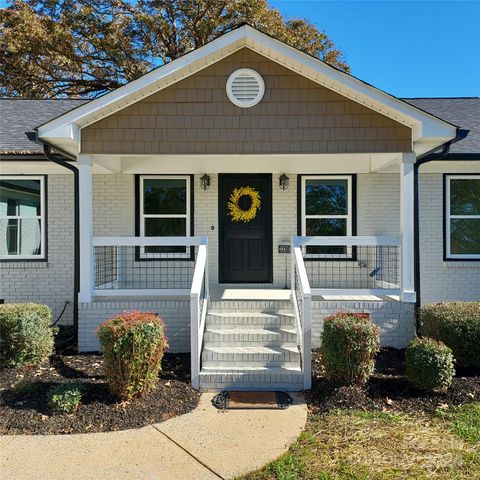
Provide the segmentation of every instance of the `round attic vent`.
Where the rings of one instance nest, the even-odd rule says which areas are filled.
[[[258,104],[263,97],[265,90],[265,86],[262,76],[253,70],[247,68],[243,68],[235,71],[231,74],[227,81],[226,88],[227,95],[231,102],[240,107],[245,108],[251,107]]]

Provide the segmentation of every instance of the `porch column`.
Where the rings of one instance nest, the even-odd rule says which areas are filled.
[[[401,248],[401,267],[400,271],[401,277],[400,281],[401,293],[401,301],[408,302],[415,302],[416,298],[414,279],[414,164],[416,160],[416,155],[412,152],[405,152],[401,154],[400,177],[400,216]]]
[[[78,298],[78,302],[92,302],[93,278],[93,201],[92,174],[92,167],[93,163],[92,159],[89,155],[80,154],[77,158],[77,165],[79,173],[79,229],[80,251],[80,290]]]

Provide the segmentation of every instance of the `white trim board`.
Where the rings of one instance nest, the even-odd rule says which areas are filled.
[[[456,136],[456,127],[431,115],[323,62],[277,40],[247,25],[244,25],[181,57],[152,71],[141,77],[103,96],[93,100],[39,127],[38,137],[74,155],[80,153],[80,130],[152,94],[194,74],[244,47],[248,48],[298,73],[311,80],[396,121],[412,129],[414,150],[422,151],[421,146],[417,149],[415,143],[429,142],[429,146],[439,146]]]

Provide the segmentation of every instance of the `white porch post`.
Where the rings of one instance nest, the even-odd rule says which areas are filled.
[[[414,164],[416,160],[416,155],[412,152],[405,152],[401,154],[400,177],[400,215],[401,247],[401,277],[400,281],[401,285],[401,301],[406,302],[415,302],[416,298],[414,279]]]
[[[93,278],[93,199],[92,176],[92,166],[93,162],[91,156],[80,154],[77,159],[77,165],[79,172],[79,229],[80,251],[80,290],[78,298],[79,302],[92,302]]]

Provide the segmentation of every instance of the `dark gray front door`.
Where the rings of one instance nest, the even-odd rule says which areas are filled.
[[[219,271],[221,283],[272,283],[272,174],[219,174]],[[261,206],[254,219],[248,222],[235,221],[231,218],[227,204],[234,188],[251,187],[260,194]],[[245,196],[240,199],[239,204],[243,210],[248,210],[251,204],[249,197]]]

